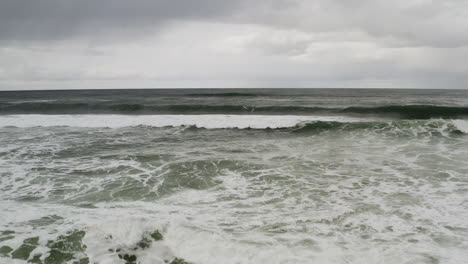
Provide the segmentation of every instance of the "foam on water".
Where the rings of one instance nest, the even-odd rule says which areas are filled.
[[[194,127],[210,129],[227,129],[232,128],[243,129],[247,128],[256,129],[268,129],[299,127],[303,130],[309,130],[311,123],[315,123],[314,128],[317,128],[317,124],[321,122],[327,126],[318,126],[321,128],[338,127],[341,123],[343,128],[345,124],[360,123],[367,123],[378,122],[387,124],[392,129],[396,132],[402,128],[392,125],[391,120],[371,118],[363,118],[339,116],[304,116],[284,115],[280,116],[266,115],[142,115],[138,116],[118,115],[4,115],[0,117],[0,127],[17,127],[21,128],[36,127],[71,127],[94,128],[117,128],[141,126],[158,127]],[[450,124],[463,133],[468,133],[468,121],[464,120],[435,120],[409,120],[405,123],[414,123],[416,126],[412,128],[414,133],[418,133],[425,130],[437,130],[432,124],[441,123],[445,123],[439,126],[439,132],[443,133]],[[429,129],[423,125],[430,124]],[[383,128],[376,126],[377,131]],[[322,122],[332,122],[327,124]],[[357,127],[362,128],[359,124]]]
[[[459,130],[465,133],[468,133],[468,121],[466,120],[454,120],[454,123]]]
[[[35,127],[39,126],[46,127],[60,126],[79,127],[104,127],[115,128],[137,126],[142,126],[165,127],[170,126],[174,127],[183,126],[195,126],[205,128],[253,128],[258,129],[292,127],[302,122],[319,121],[354,122],[371,120],[373,119],[356,118],[333,116],[293,116],[283,115],[279,116],[269,115],[141,115],[137,116],[121,115],[4,115],[0,117],[0,127],[6,127],[10,126],[17,127]]]
[[[26,263],[40,254],[40,260],[46,263],[56,248],[66,251],[61,258],[88,259],[89,263],[126,263],[120,255],[135,256],[141,264],[162,263],[180,258],[195,264],[282,263],[463,263],[468,257],[468,232],[467,175],[468,139],[466,134],[444,132],[452,123],[462,132],[466,121],[435,120],[392,123],[387,130],[373,126],[351,130],[328,130],[323,133],[271,133],[265,130],[200,130],[177,133],[181,129],[155,129],[135,126],[166,126],[195,125],[213,128],[238,127],[281,127],[316,121],[317,117],[277,117],[231,116],[228,122],[217,124],[219,116],[146,116],[134,122],[124,116],[77,116],[77,120],[70,116],[3,116],[0,120],[16,119],[19,128],[12,128],[2,123],[0,145],[0,247],[8,246],[16,252],[29,238],[38,237],[38,242],[26,260],[12,258],[12,253],[0,254],[0,263]],[[163,240],[152,240],[147,236],[158,230],[163,235]],[[123,122],[125,127],[116,126],[112,129],[102,129]],[[73,246],[59,247],[66,242]]]

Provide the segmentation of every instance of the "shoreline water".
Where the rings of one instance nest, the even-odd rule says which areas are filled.
[[[430,116],[425,119],[362,113],[339,115],[277,113],[273,115],[216,113],[206,114],[110,114],[39,114],[33,109],[26,114],[11,115],[0,112],[0,211],[0,263],[128,263],[192,263],[196,264],[239,263],[460,263],[468,258],[466,187],[468,171],[468,120],[462,116],[457,119]],[[331,107],[342,109],[356,105],[374,109],[397,102],[401,105],[441,105],[463,108],[468,107],[467,98],[456,94],[436,95],[420,90],[416,92],[374,92],[335,94],[331,91],[299,96],[246,96],[243,91],[224,96],[202,96],[195,91],[175,96],[150,91],[128,97],[126,93],[116,94],[90,91],[84,96],[74,92],[57,94],[40,92],[27,98],[0,97],[0,105],[58,103],[62,105],[100,103],[112,105],[130,102],[143,105],[170,105],[177,101],[186,105],[222,105]],[[156,230],[163,239],[154,239]]]

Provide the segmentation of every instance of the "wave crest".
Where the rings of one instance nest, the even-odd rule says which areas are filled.
[[[316,121],[302,124],[293,129],[292,132],[297,133],[305,133],[329,131],[347,131],[345,132],[360,130],[365,130],[373,132],[383,132],[397,134],[417,135],[429,133],[434,134],[438,133],[443,134],[449,133],[458,134],[468,133],[468,131],[464,131],[464,129],[458,126],[460,119],[458,123],[450,121],[440,120],[432,120],[428,121],[418,120],[398,120],[400,121],[378,122],[347,122],[325,121]]]
[[[445,120],[441,119],[429,120],[395,120],[355,118],[340,116],[304,116],[246,115],[139,115],[135,116],[123,115],[5,115],[0,117],[0,127],[79,127],[98,128],[145,127],[159,128],[180,127],[187,131],[196,131],[200,129],[247,129],[289,131],[295,133],[314,133],[328,131],[354,131],[363,130],[375,132],[383,132],[411,134],[424,133],[468,133],[468,120]]]

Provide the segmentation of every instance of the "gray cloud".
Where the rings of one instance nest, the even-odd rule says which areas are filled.
[[[74,37],[81,37],[92,38],[108,34],[122,34],[121,38],[145,33],[150,29],[154,29],[162,23],[177,19],[198,19],[207,20],[222,16],[226,16],[238,8],[241,1],[196,0],[198,1],[186,0],[98,0],[1,0],[0,5],[0,40],[59,40]]]
[[[267,26],[298,29],[306,32],[361,31],[378,38],[387,38],[399,40],[399,45],[441,46],[448,47],[464,46],[468,44],[468,2],[456,0],[435,1],[425,0],[397,0],[393,1],[379,0],[312,0],[308,1],[294,0],[260,0],[256,1],[238,0],[223,1],[215,0],[98,0],[1,0],[0,5],[0,40],[8,41],[43,40],[53,40],[79,37],[91,39],[108,36],[124,38],[137,37],[159,29],[167,22],[177,20],[191,20],[262,24]]]
[[[423,46],[455,47],[468,45],[468,18],[468,2],[456,0],[435,1],[429,0],[396,0],[392,1],[382,0],[320,0],[304,1],[298,0],[294,3],[280,8],[265,5],[261,12],[247,10],[239,15],[243,19],[263,24],[300,29],[308,32],[361,31],[378,38],[389,38],[398,40],[400,45],[412,46],[416,45]]]
[[[284,86],[289,83],[293,86],[335,85],[348,83],[352,86],[369,83],[390,83],[395,86],[427,87],[432,85],[464,88],[468,83],[468,2],[457,0],[432,1],[428,0],[229,0],[0,0],[0,89],[9,85],[28,88],[32,82],[63,87],[64,82],[71,87],[79,87],[81,83],[105,82],[111,87],[122,85],[139,87],[184,86],[189,87],[223,83],[242,86]]]

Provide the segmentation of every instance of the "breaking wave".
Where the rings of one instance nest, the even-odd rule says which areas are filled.
[[[329,131],[349,131],[364,130],[376,132],[387,132],[411,134],[426,133],[468,133],[468,120],[446,120],[442,119],[420,120],[396,120],[356,118],[340,116],[296,116],[288,115],[284,116],[264,115],[140,115],[136,116],[120,115],[6,115],[0,117],[0,127],[78,127],[99,128],[146,127],[159,128],[178,127],[191,130],[198,129],[249,129],[286,131],[294,133],[309,133]]]
[[[293,132],[300,133],[323,131],[336,131],[338,130],[343,131],[366,130],[377,132],[391,132],[397,134],[411,134],[415,135],[423,133],[449,133],[462,134],[468,132],[459,119],[456,122],[440,120],[433,120],[427,121],[419,120],[415,121],[405,120],[400,121],[378,122],[351,122],[319,121],[312,122],[301,125],[294,129]]]

